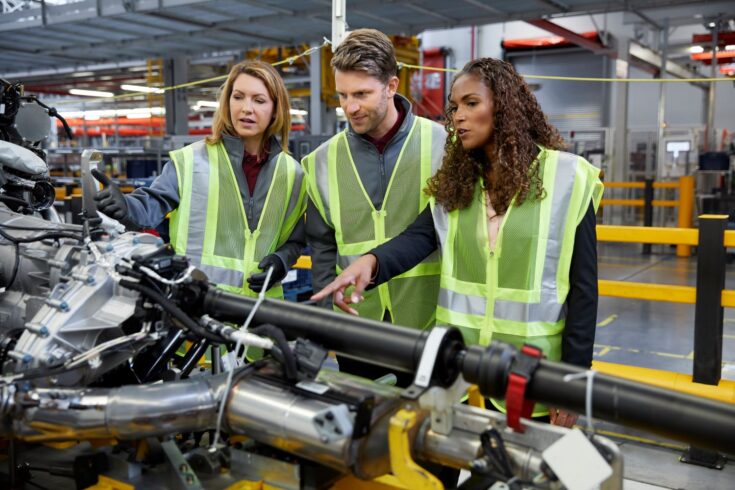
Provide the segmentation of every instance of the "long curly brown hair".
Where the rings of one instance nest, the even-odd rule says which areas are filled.
[[[561,150],[565,148],[564,141],[554,126],[549,124],[535,97],[524,80],[510,63],[490,58],[481,58],[468,62],[454,80],[464,75],[473,74],[481,79],[490,90],[493,100],[493,113],[488,115],[494,122],[489,143],[493,153],[488,157],[483,149],[465,151],[453,128],[453,110],[448,106],[446,112],[446,122],[447,136],[442,167],[428,182],[426,193],[432,196],[449,211],[465,208],[471,204],[478,178],[484,177],[484,188],[489,194],[493,207],[498,215],[504,214],[515,197],[517,204],[521,204],[528,198],[543,199],[545,193],[538,165],[533,164],[539,151],[538,145],[551,149]]]

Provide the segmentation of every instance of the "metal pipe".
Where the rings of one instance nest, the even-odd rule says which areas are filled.
[[[404,372],[415,372],[420,358],[427,332],[403,328],[397,328],[389,324],[358,317],[353,317],[319,308],[276,300],[267,299],[262,302],[253,319],[254,324],[271,323],[284,330],[288,336],[302,336],[321,344],[338,353]],[[220,320],[242,323],[256,303],[255,299],[214,289],[210,289],[206,294],[203,309]]]
[[[728,405],[614,377],[597,375],[594,382],[593,403],[595,417],[643,429],[702,447],[735,452],[735,406]],[[265,300],[254,316],[255,322],[276,324],[289,335],[305,337],[341,354],[404,371],[415,372],[428,332],[391,325],[283,301]],[[460,370],[465,380],[479,386],[483,395],[504,398],[509,372],[517,352],[513,346],[493,341],[488,347],[447,345],[439,351],[438,365]],[[585,406],[585,380],[564,382],[563,375],[582,372],[581,368],[543,360],[527,388],[528,397],[539,402],[582,412]],[[215,316],[233,321],[242,321],[256,303],[253,299],[210,289],[206,294],[203,309]]]
[[[717,138],[715,127],[716,93],[716,82],[711,81],[709,85],[707,113],[707,143],[706,145],[707,151],[713,152],[717,150],[716,144]],[[712,42],[711,73],[711,79],[717,78],[718,60],[717,61],[718,38],[720,23],[719,18],[714,21],[714,26],[712,30]]]
[[[592,389],[592,413],[593,417],[641,429],[704,448],[735,453],[735,406],[601,374],[595,374]],[[586,379],[580,379],[567,382],[563,379],[566,375],[584,372],[581,368],[565,364],[542,360],[526,388],[527,398],[543,403],[584,413],[586,397]],[[492,344],[485,350],[477,346],[470,347],[463,359],[463,372],[468,382],[478,384],[482,393],[488,396],[504,397],[508,376],[512,363],[509,358],[508,348]]]
[[[224,375],[205,379],[200,378],[162,384],[125,386],[117,389],[37,389],[25,394],[19,394],[22,402],[27,399],[39,401],[40,406],[25,410],[23,419],[13,421],[12,433],[30,441],[60,441],[74,439],[97,439],[114,437],[121,440],[203,430],[215,426],[217,402],[225,382]]]
[[[658,104],[657,129],[657,162],[655,175],[649,175],[648,178],[660,180],[665,177],[664,170],[666,151],[664,142],[665,128],[666,85],[667,84],[661,81],[660,86]],[[659,78],[663,79],[667,78],[668,47],[668,39],[669,35],[668,24],[668,19],[664,19],[659,34],[659,47],[661,58],[661,65]]]

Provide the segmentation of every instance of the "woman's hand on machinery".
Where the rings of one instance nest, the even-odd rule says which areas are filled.
[[[318,301],[326,297],[331,293],[333,296],[333,303],[345,312],[358,316],[358,312],[348,305],[359,303],[363,298],[362,294],[365,289],[370,283],[377,269],[377,258],[371,254],[366,254],[358,259],[345,269],[337,278],[316,294],[311,297],[311,300]],[[349,286],[354,286],[352,293],[345,298],[345,291]]]

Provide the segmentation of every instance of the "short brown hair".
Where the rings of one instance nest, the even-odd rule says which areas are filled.
[[[220,89],[219,100],[219,106],[213,118],[212,135],[207,138],[207,143],[216,145],[222,138],[222,133],[237,136],[237,133],[231,120],[229,99],[232,94],[234,82],[240,74],[245,74],[261,80],[266,87],[270,96],[274,103],[273,114],[273,119],[266,130],[262,143],[265,144],[273,136],[280,135],[282,151],[288,152],[288,142],[291,122],[289,97],[282,78],[273,66],[265,62],[254,60],[248,60],[236,64],[231,70],[226,81]]]
[[[397,75],[398,68],[396,58],[395,49],[390,39],[383,33],[377,30],[364,28],[352,31],[335,50],[331,63],[333,69],[341,71],[359,71],[364,72],[384,83],[388,82],[392,77]]]

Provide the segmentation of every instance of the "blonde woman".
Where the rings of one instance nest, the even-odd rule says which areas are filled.
[[[151,186],[124,195],[105,175],[95,171],[95,177],[107,187],[95,197],[99,211],[131,227],[144,228],[156,227],[171,212],[170,231],[171,242],[177,253],[188,256],[219,288],[250,296],[256,295],[263,287],[267,269],[273,267],[268,296],[283,297],[280,282],[299,255],[304,244],[303,216],[305,209],[305,189],[301,167],[287,152],[290,123],[290,106],[283,80],[271,65],[257,61],[245,61],[233,67],[221,91],[218,109],[213,119],[212,136],[170,153],[171,160]]]

